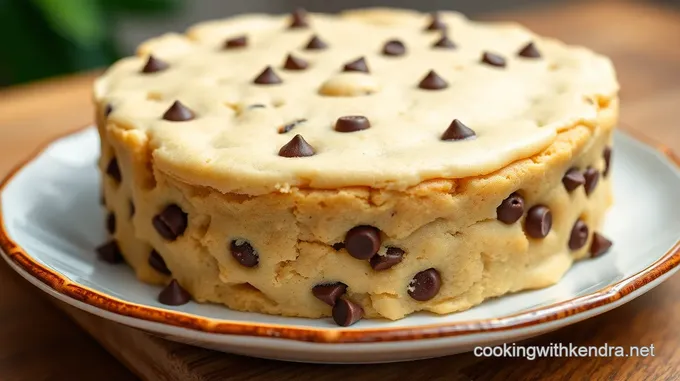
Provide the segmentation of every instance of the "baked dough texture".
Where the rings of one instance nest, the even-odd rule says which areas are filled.
[[[405,10],[363,9],[334,15],[308,14],[304,26],[291,28],[291,16],[249,15],[195,25],[185,35],[169,34],[142,43],[136,56],[120,60],[95,82],[94,91],[102,151],[100,162],[106,208],[116,216],[113,238],[140,280],[163,285],[175,278],[196,301],[220,303],[237,310],[316,318],[331,315],[332,308],[312,291],[315,286],[341,283],[347,286],[342,298],[362,307],[365,317],[399,319],[418,310],[442,314],[465,310],[493,296],[555,284],[575,260],[590,256],[594,232],[600,227],[611,200],[609,161],[612,132],[618,117],[618,84],[610,60],[586,49],[540,37],[513,23],[475,23],[454,12],[440,12],[437,17]],[[367,227],[380,258],[359,259],[348,251],[354,227]],[[337,119],[347,116],[364,116],[371,128],[341,133]],[[474,136],[445,140],[441,138],[455,119],[474,131]],[[514,194],[524,203],[515,221],[502,221],[503,207]],[[166,275],[148,264],[153,249],[161,256],[171,275]],[[447,85],[436,89],[421,85],[431,70]],[[387,42],[399,39],[404,54],[388,54]],[[416,281],[414,276],[433,268],[437,279]],[[326,45],[322,50],[306,48],[314,35]],[[285,157],[283,148],[292,140],[296,157]],[[299,133],[314,155],[300,155],[307,148],[294,138]],[[382,267],[372,264],[397,253],[397,258]],[[535,54],[519,54],[530,41]],[[304,69],[285,61],[290,54]],[[447,28],[428,28],[434,20]],[[451,44],[438,42],[445,36]]]

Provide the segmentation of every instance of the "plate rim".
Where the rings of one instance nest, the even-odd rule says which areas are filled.
[[[6,231],[2,206],[0,201],[0,252],[6,261],[12,261],[26,273],[22,276],[30,276],[62,295],[114,314],[206,333],[284,339],[297,341],[333,344],[390,342],[440,338],[455,336],[459,337],[494,332],[506,332],[521,328],[534,327],[575,317],[584,312],[611,304],[631,294],[677,267],[680,263],[680,239],[661,257],[639,272],[608,286],[582,296],[500,317],[434,324],[412,327],[398,327],[358,329],[319,328],[297,327],[280,324],[242,322],[211,318],[178,311],[167,310],[125,301],[76,283],[55,270],[50,269],[34,260]],[[0,194],[4,194],[5,188],[22,169],[40,156],[53,144],[62,139],[97,126],[89,124],[82,127],[58,134],[41,144],[28,156],[14,165],[0,183]],[[680,157],[671,149],[638,132],[628,129],[623,132],[644,145],[657,151],[680,171]]]

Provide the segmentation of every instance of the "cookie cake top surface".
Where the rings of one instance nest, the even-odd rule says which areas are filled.
[[[326,188],[361,186],[402,190],[429,179],[469,177],[493,172],[515,161],[535,155],[550,145],[559,132],[579,124],[594,125],[601,100],[615,100],[618,86],[611,61],[589,50],[538,36],[514,23],[476,23],[455,12],[424,14],[406,10],[365,9],[330,15],[297,11],[290,15],[252,14],[198,24],[183,34],[168,34],[143,42],[136,55],[114,63],[95,83],[95,100],[109,109],[108,126],[148,144],[156,168],[186,183],[213,187],[221,191],[252,194],[287,191],[293,187]]]

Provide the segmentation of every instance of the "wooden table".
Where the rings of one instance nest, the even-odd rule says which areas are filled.
[[[144,379],[193,380],[241,379],[245,380],[392,379],[462,379],[540,379],[618,379],[653,380],[674,379],[680,374],[680,302],[676,301],[680,288],[680,276],[676,276],[644,296],[611,312],[533,340],[533,344],[570,343],[577,345],[655,345],[655,357],[609,358],[545,358],[534,360],[476,358],[471,354],[407,363],[363,366],[341,366],[294,364],[228,355],[168,342],[63,306],[67,316],[38,291],[11,271],[3,262],[0,266],[0,380],[132,380],[136,377],[92,340],[73,321],[89,332],[117,358]],[[680,71],[680,12],[638,3],[593,0],[514,14],[494,15],[489,18],[518,20],[538,32],[588,46],[612,57],[617,67],[622,87],[622,119],[624,128],[649,135],[680,151]],[[53,136],[91,123],[90,84],[94,74],[85,74],[0,91],[0,173],[4,174],[16,161]]]

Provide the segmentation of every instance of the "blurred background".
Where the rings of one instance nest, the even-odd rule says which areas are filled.
[[[331,12],[354,7],[383,6],[414,8],[425,11],[440,9],[455,9],[473,17],[486,13],[552,5],[570,0],[348,0],[339,1],[323,0],[74,0],[0,0],[0,33],[3,37],[3,46],[0,50],[0,88],[43,78],[107,66],[121,56],[130,55],[141,41],[168,31],[182,31],[195,22],[249,12],[285,13],[297,7],[303,7],[310,11],[324,11]],[[651,2],[672,4],[680,8],[680,0],[645,0]]]

